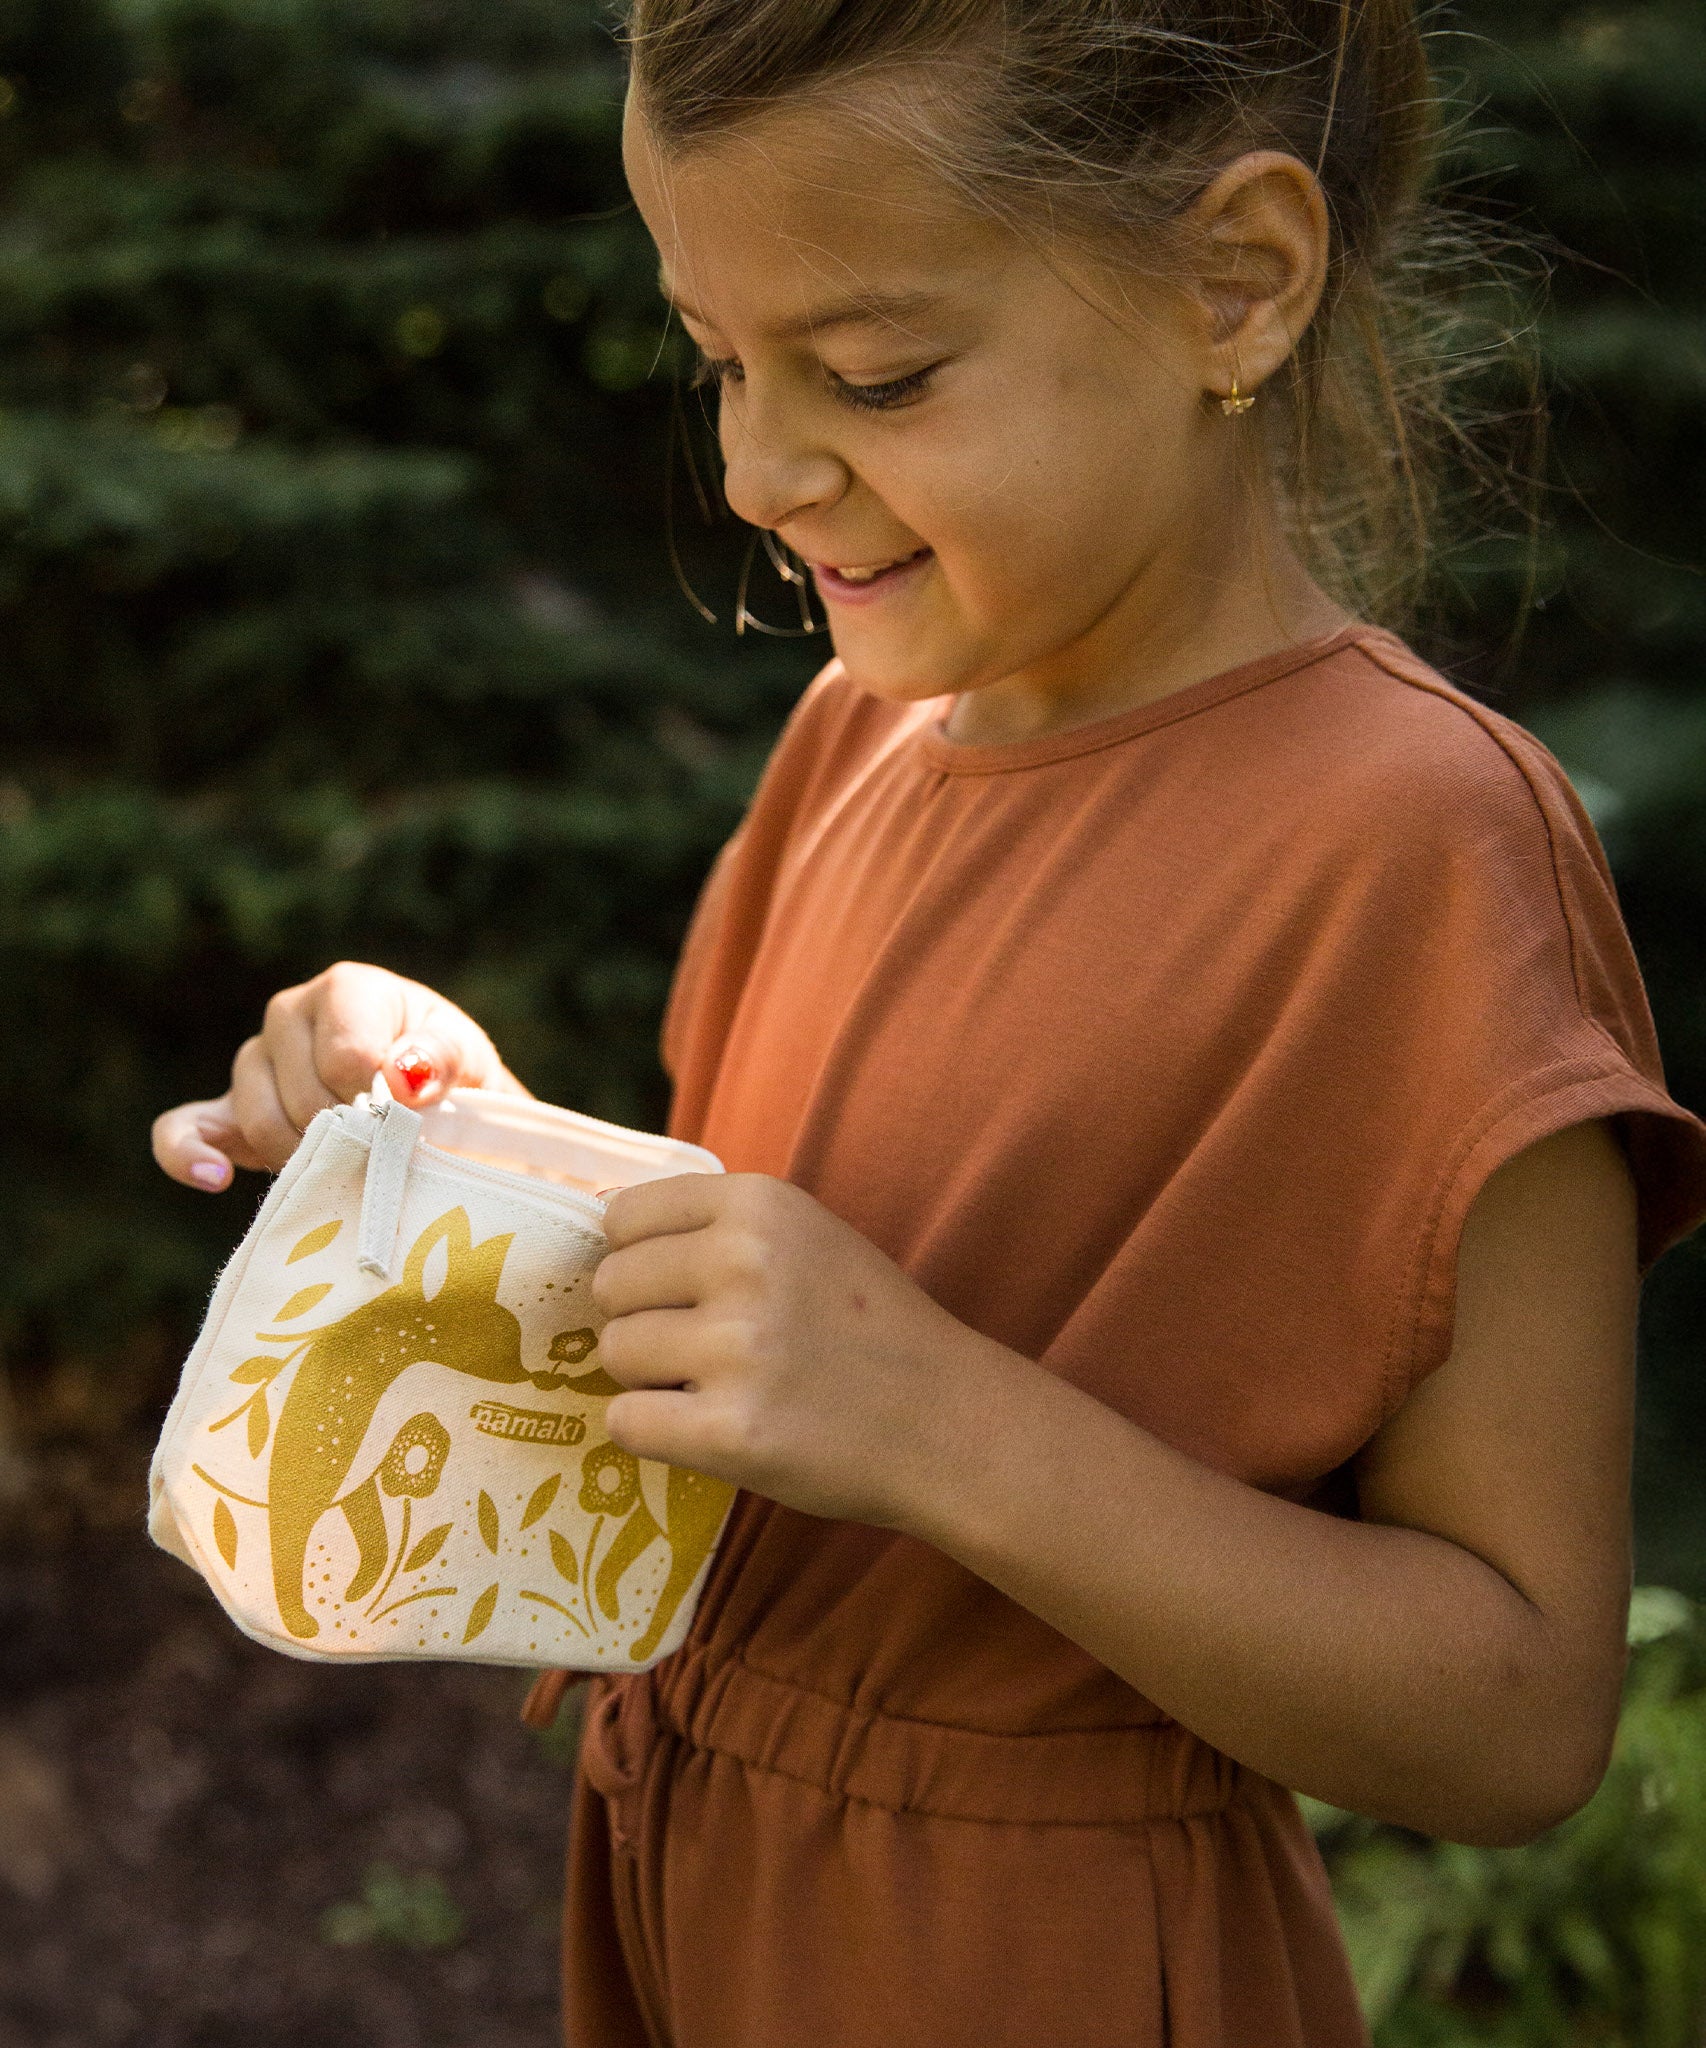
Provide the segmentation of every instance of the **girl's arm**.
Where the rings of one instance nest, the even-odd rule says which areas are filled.
[[[1525,1841],[1580,1807],[1602,1779],[1618,1719],[1631,1562],[1629,1495],[1637,1289],[1633,1188],[1619,1148],[1602,1125],[1585,1125],[1531,1148],[1489,1181],[1469,1217],[1459,1256],[1456,1335],[1449,1362],[1419,1387],[1359,1460],[1362,1522],[1347,1522],[1264,1495],[1196,1464],[1070,1388],[991,1366],[991,1458],[931,1491],[930,1539],[1062,1630],[1204,1739],[1279,1781],[1338,1805],[1449,1838],[1497,1845]],[[1028,1495],[1072,1504],[1043,1521],[1014,1508]]]
[[[617,1197],[597,1289],[613,1320],[602,1341],[605,1366],[637,1391],[612,1401],[609,1425],[629,1448],[718,1473],[801,1508],[899,1527],[938,1546],[1053,1625],[1210,1743],[1266,1775],[1332,1803],[1449,1838],[1492,1845],[1526,1841],[1585,1802],[1602,1776],[1617,1719],[1630,1569],[1629,1483],[1636,1279],[1634,1191],[1619,1149],[1604,1125],[1585,1125],[1535,1145],[1487,1182],[1462,1237],[1455,1348],[1361,1457],[1361,1523],[1276,1499],[1193,1461],[1072,1386],[948,1317],[862,1239],[797,1190],[759,1178],[658,1183]]]

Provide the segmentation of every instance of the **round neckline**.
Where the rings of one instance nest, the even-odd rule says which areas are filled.
[[[1132,709],[1061,731],[1019,741],[962,744],[947,737],[943,715],[921,727],[916,738],[919,752],[932,768],[956,774],[991,774],[1040,767],[1114,746],[1198,713],[1315,664],[1368,636],[1375,629],[1355,621],[1325,636],[1293,644],[1188,685]]]

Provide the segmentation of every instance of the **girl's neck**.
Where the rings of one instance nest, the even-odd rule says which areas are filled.
[[[1227,547],[1211,570],[1186,576],[1174,565],[1152,564],[1077,644],[1045,665],[956,696],[944,725],[947,738],[964,744],[1003,744],[1044,737],[1121,714],[1299,643],[1329,636],[1351,623],[1351,616],[1321,589],[1284,539],[1264,534]]]

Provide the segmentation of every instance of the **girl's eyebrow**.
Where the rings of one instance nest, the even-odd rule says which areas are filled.
[[[767,331],[770,339],[781,341],[809,338],[835,328],[859,324],[900,326],[940,305],[940,294],[926,290],[870,292],[828,303],[776,324]],[[713,325],[703,314],[673,293],[666,279],[659,278],[660,290],[675,312],[703,326]]]

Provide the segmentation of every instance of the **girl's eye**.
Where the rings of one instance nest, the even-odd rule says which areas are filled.
[[[924,393],[938,366],[934,365],[899,378],[871,384],[856,384],[832,375],[831,383],[837,399],[857,409],[878,411],[897,408],[913,401]]]
[[[838,401],[859,410],[877,411],[893,409],[906,405],[922,395],[939,366],[933,365],[902,377],[869,384],[857,384],[828,372],[830,387]],[[715,385],[719,389],[743,381],[744,373],[738,360],[712,358],[700,353],[690,380],[691,389]]]

